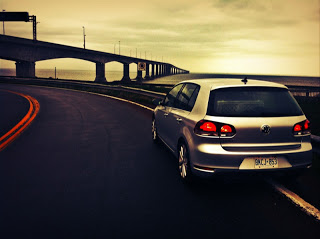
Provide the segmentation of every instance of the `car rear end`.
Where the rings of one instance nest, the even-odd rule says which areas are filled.
[[[202,119],[197,121],[194,130],[193,136],[190,140],[190,153],[192,172],[198,174],[210,174],[219,172],[236,171],[255,171],[266,172],[284,170],[291,170],[310,167],[312,162],[312,148],[310,140],[310,123],[306,118],[299,106],[286,87],[279,85],[255,82],[251,84],[232,85],[221,87],[212,87],[208,96],[206,113]]]

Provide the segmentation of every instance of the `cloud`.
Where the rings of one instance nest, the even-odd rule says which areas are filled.
[[[83,43],[82,26],[86,28],[86,37],[88,48],[96,50],[113,52],[116,44],[121,41],[122,52],[127,55],[136,51],[149,54],[159,58],[163,56],[173,59],[180,67],[184,68],[183,64],[197,68],[195,62],[202,62],[206,60],[223,58],[224,62],[233,57],[240,59],[259,58],[259,62],[263,62],[263,57],[269,62],[271,57],[285,59],[300,57],[308,57],[316,60],[314,69],[319,66],[319,44],[319,0],[266,0],[262,1],[250,0],[148,0],[138,0],[134,1],[124,0],[113,1],[107,0],[91,0],[90,2],[82,0],[59,0],[51,1],[27,0],[2,0],[0,7],[10,11],[27,11],[31,14],[35,14],[40,22],[38,26],[38,38],[42,40],[81,47]],[[13,23],[7,26],[6,32],[16,36],[32,38],[32,28],[31,23]],[[313,74],[318,74],[319,70],[314,70]]]

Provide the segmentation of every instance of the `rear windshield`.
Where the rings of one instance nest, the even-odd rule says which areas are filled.
[[[266,87],[235,87],[233,88],[225,88],[212,90],[210,94],[209,102],[207,111],[207,115],[214,116],[241,117],[267,117],[296,116],[303,115],[301,109],[295,100],[288,91],[287,89]]]

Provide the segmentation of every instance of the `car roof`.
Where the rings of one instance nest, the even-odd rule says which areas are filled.
[[[283,88],[287,89],[288,88],[284,85],[272,82],[266,81],[247,79],[246,85],[243,81],[243,79],[239,79],[221,78],[212,78],[210,79],[196,79],[183,81],[179,83],[192,83],[197,84],[201,86],[210,88],[212,90],[220,88],[239,87],[253,87],[251,86],[258,87],[270,87]]]

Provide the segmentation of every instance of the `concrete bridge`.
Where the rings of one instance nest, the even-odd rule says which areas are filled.
[[[123,63],[123,76],[122,81],[130,81],[129,72],[129,64],[143,62],[146,64],[146,72],[145,79],[150,79],[161,76],[176,74],[189,73],[188,71],[181,69],[171,64],[155,61],[108,53],[80,48],[64,45],[34,40],[3,35],[0,35],[0,59],[10,60],[16,62],[16,76],[21,77],[35,77],[35,66],[36,62],[45,60],[61,58],[73,58],[80,59],[96,63],[96,75],[95,82],[106,82],[105,71],[105,64],[113,61]],[[142,80],[142,71],[138,70],[136,80]]]

